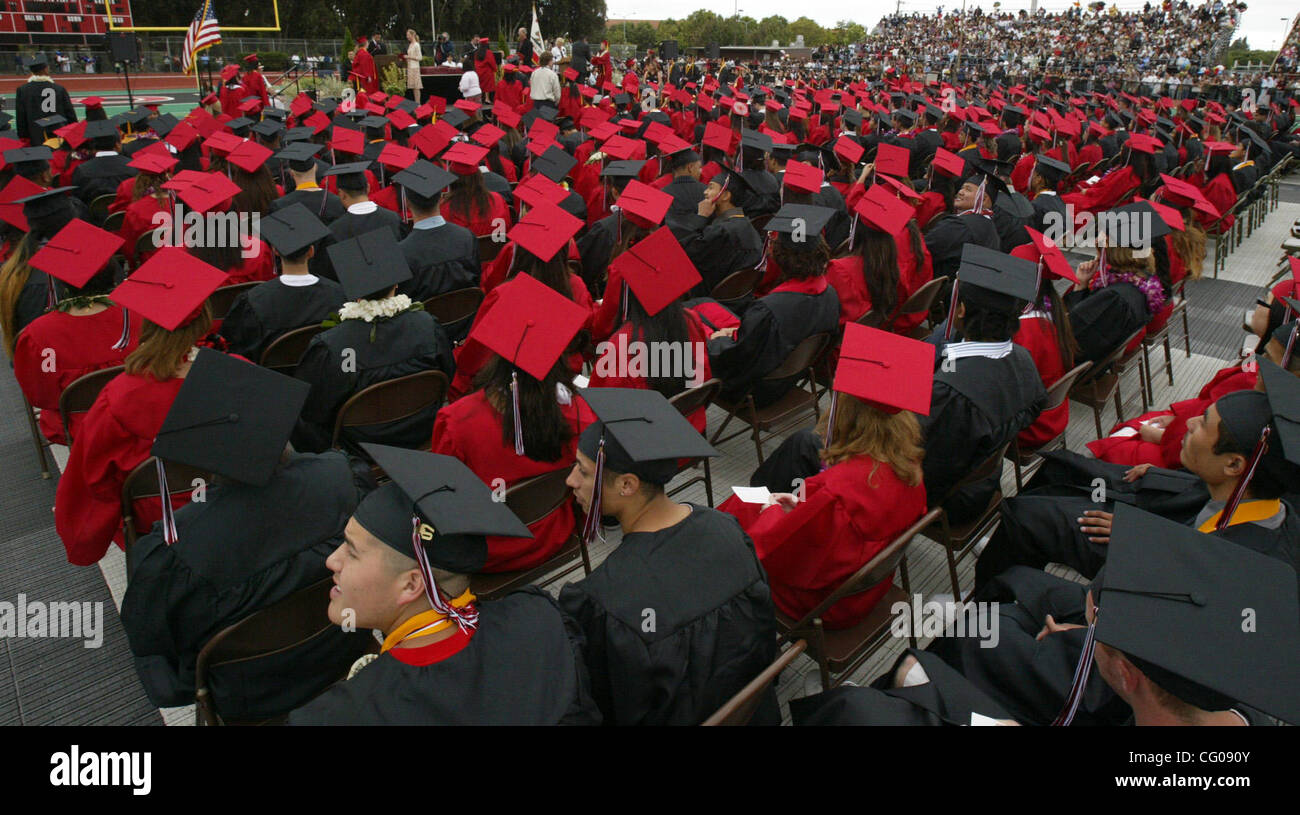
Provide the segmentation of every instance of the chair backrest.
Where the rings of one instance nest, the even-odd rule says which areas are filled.
[[[792,635],[809,627],[837,603],[846,597],[863,592],[886,580],[890,580],[904,556],[907,546],[915,537],[939,519],[943,510],[937,507],[929,510],[844,581],[820,603],[789,628]]]
[[[862,325],[874,328],[880,328],[884,321],[884,316],[871,309],[855,320],[856,323]]]
[[[325,330],[322,324],[313,324],[285,332],[268,344],[261,356],[260,366],[290,374],[295,369],[315,335]]]
[[[1121,342],[1102,359],[1097,361],[1087,377],[1082,382],[1090,381],[1097,378],[1105,369],[1125,356],[1127,350],[1145,331],[1145,326],[1137,329]],[[1141,349],[1134,349],[1134,353]]]
[[[505,502],[509,509],[526,525],[534,523],[546,517],[565,503],[571,495],[571,490],[565,483],[571,469],[567,467],[522,480],[505,492]]]
[[[669,401],[684,417],[688,417],[700,408],[709,405],[722,387],[722,381],[715,377],[694,388],[687,388],[669,399]]]
[[[148,256],[157,250],[154,241],[154,231],[150,230],[139,236],[136,240],[134,248],[134,254],[137,266],[141,264]]]
[[[810,369],[821,355],[831,340],[831,334],[822,332],[807,337],[796,346],[779,366],[764,377],[765,380],[779,380],[795,376]]]
[[[769,213],[756,216],[750,219],[754,229],[761,234],[765,231],[767,225],[770,221],[774,213]]]
[[[125,211],[110,212],[105,219],[102,228],[111,232],[118,232],[124,220]]]
[[[427,408],[440,406],[445,398],[449,380],[441,371],[427,370],[374,384],[355,394],[346,401],[338,412],[334,425],[331,446],[337,448],[343,428],[379,424],[397,421],[413,415]]]
[[[781,672],[794,662],[807,648],[807,642],[801,639],[794,643],[778,656],[777,660],[763,671],[702,723],[702,726],[743,726],[749,723],[770,686],[777,680]]]
[[[196,694],[196,718],[199,724],[214,725],[222,723],[208,687],[208,676],[212,669],[224,664],[254,660],[278,654],[299,646],[323,634],[334,627],[327,615],[333,578],[325,578],[278,601],[221,630],[204,644],[197,657],[195,682]]]
[[[899,314],[906,315],[921,313],[928,313],[941,290],[949,281],[948,276],[939,276],[928,282],[914,292],[902,305],[899,310]]]
[[[437,319],[437,320],[449,334],[454,335],[459,324],[473,318],[485,297],[483,290],[477,287],[468,287],[436,295],[424,301],[424,309]]]
[[[89,213],[94,221],[99,224],[103,223],[108,214],[108,207],[115,199],[115,194],[106,194],[95,197],[89,204]]]
[[[1044,412],[1057,408],[1067,399],[1070,390],[1076,381],[1092,367],[1092,362],[1084,361],[1063,375],[1047,389],[1047,405],[1044,409]]]
[[[124,366],[119,365],[84,374],[64,388],[59,398],[59,411],[63,426],[66,443],[71,446],[73,439],[70,427],[73,415],[87,412],[91,407],[105,385],[124,370]]]
[[[975,467],[952,487],[939,503],[945,502],[950,497],[966,487],[1001,472],[1003,459],[1012,440],[1008,440]]]
[[[228,313],[234,301],[238,295],[260,284],[263,281],[250,281],[217,288],[209,297],[208,301],[211,307],[214,319],[223,319]]]
[[[135,530],[135,502],[149,498],[161,498],[156,472],[156,458],[150,457],[134,468],[124,481],[121,496],[121,508],[128,577],[131,569],[131,547],[138,536]],[[174,495],[187,493],[194,489],[193,482],[197,477],[209,481],[212,473],[190,466],[164,460],[164,470],[167,479],[169,494]]]
[[[476,236],[478,247],[478,252],[480,263],[487,263],[493,261],[499,254],[506,241],[497,241],[491,233],[487,235]]]
[[[720,302],[732,301],[737,300],[751,294],[762,278],[763,272],[758,269],[742,269],[729,275],[714,286],[710,294],[711,298]]]

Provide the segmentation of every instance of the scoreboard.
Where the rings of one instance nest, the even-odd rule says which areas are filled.
[[[64,38],[69,36],[106,34],[109,29],[109,20],[104,0],[0,0],[0,35],[28,35],[38,44],[42,35],[60,35]],[[131,26],[130,0],[111,0],[108,5],[112,12],[113,26]]]

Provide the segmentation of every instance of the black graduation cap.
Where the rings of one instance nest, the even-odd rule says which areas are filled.
[[[985,195],[995,200],[1002,197],[1008,190],[1006,184],[998,174],[998,167],[990,160],[981,158],[973,162],[967,162],[970,173],[963,183],[973,183],[978,184],[985,182]]]
[[[416,195],[430,199],[437,195],[456,180],[456,175],[424,159],[418,159],[406,168],[392,176],[392,180]]]
[[[630,104],[632,100],[631,96],[625,92],[621,92],[616,94],[612,97],[615,104],[620,106]]]
[[[704,458],[719,455],[703,437],[662,394],[654,390],[623,388],[585,388],[578,391],[598,418],[580,437],[579,448],[587,457],[595,460],[603,438],[604,444],[604,465],[612,472],[633,474],[650,483],[661,485],[668,483],[677,473],[677,458]],[[597,507],[592,514],[598,515]]]
[[[1009,255],[974,243],[964,244],[957,275],[962,299],[973,294],[979,297],[981,293],[993,294],[995,298],[982,297],[981,302],[1002,306],[1011,306],[1010,300],[1032,301],[1037,293],[1038,275],[1036,263]]]
[[[255,123],[252,119],[247,117],[241,116],[226,123],[226,125],[235,135],[243,135],[243,132],[248,130]]]
[[[1033,216],[1034,209],[1031,203],[1022,195],[1007,194],[996,197],[994,211],[1001,211],[1014,218],[1028,218]]]
[[[1098,236],[1104,234],[1109,246],[1124,246],[1141,250],[1150,248],[1155,241],[1169,234],[1172,230],[1155,209],[1147,201],[1136,201],[1099,214],[1095,217]]]
[[[782,206],[779,211],[772,216],[765,227],[766,231],[772,231],[780,233],[787,244],[796,246],[803,245],[810,249],[817,247],[817,238],[835,213],[833,208],[812,205],[787,203]],[[798,231],[806,237],[801,241],[795,241],[793,236]]]
[[[1275,434],[1269,445],[1275,450],[1281,450],[1281,457],[1292,464],[1300,466],[1300,379],[1269,360],[1260,357],[1258,364],[1259,370],[1272,414]]]
[[[258,122],[251,127],[251,131],[270,140],[284,129],[283,125],[272,119],[265,119]]]
[[[390,288],[411,279],[410,269],[393,233],[388,227],[381,227],[352,239],[328,246],[327,250],[331,264],[335,270],[349,300],[359,300],[378,293],[385,293]]]
[[[372,534],[396,550],[414,559],[412,518],[415,514],[432,528],[433,538],[424,544],[431,564],[455,573],[469,573],[481,567],[486,558],[486,545],[481,536],[532,537],[531,533],[504,502],[495,500],[491,489],[467,466],[456,457],[363,442],[361,448],[391,478],[396,490],[387,485],[361,502],[355,514],[356,520]],[[463,540],[472,536],[478,541]]]
[[[66,211],[70,213],[72,205],[70,200],[66,193],[77,188],[73,186],[65,186],[45,190],[27,197],[16,199],[13,203],[23,205],[23,214],[26,219],[39,219]]]
[[[360,131],[361,129],[356,120],[352,118],[347,114],[343,113],[337,113],[331,120],[331,124],[336,128]]]
[[[138,107],[121,113],[116,117],[121,121],[133,126],[139,124],[149,118],[151,112],[146,108]]]
[[[647,161],[643,160],[618,160],[609,162],[601,171],[600,177],[625,178],[636,178]],[[559,179],[551,179],[558,182]]]
[[[1050,182],[1058,183],[1071,172],[1070,166],[1064,162],[1039,153],[1035,158],[1036,171]]]
[[[1253,127],[1243,127],[1239,129],[1253,144],[1256,149],[1251,151],[1251,145],[1247,145],[1247,152],[1252,154],[1257,157],[1265,153],[1270,149],[1268,143]]]
[[[43,66],[48,64],[48,60],[46,56],[43,52],[39,52],[28,58],[23,61],[28,68]]]
[[[309,126],[301,126],[287,129],[282,136],[282,143],[287,144],[294,142],[308,141],[313,137],[315,132],[313,128]]]
[[[254,486],[265,486],[272,476],[310,390],[310,384],[211,349],[200,349],[152,445],[151,454],[166,461],[184,464]]]
[[[330,235],[330,231],[313,213],[300,203],[296,203],[290,206],[274,211],[262,217],[260,222],[262,235],[282,256],[294,256],[310,245]]]
[[[305,172],[315,164],[315,156],[324,149],[323,145],[302,141],[296,141],[287,145],[274,154],[274,158],[287,161],[292,169],[299,172]]]
[[[531,163],[532,169],[554,182],[559,183],[577,163],[576,159],[562,148],[555,146],[551,146],[540,156],[533,159]],[[602,175],[613,175],[607,172],[602,172]],[[620,162],[611,162],[611,166],[615,164]]]
[[[83,135],[88,139],[94,139],[110,137],[115,138],[119,135],[117,126],[108,120],[97,120],[88,122],[84,130]]]
[[[39,145],[34,147],[9,149],[3,152],[4,161],[9,165],[32,162],[49,161],[53,156],[53,151],[48,146]]]
[[[772,137],[765,133],[748,129],[741,129],[741,135],[740,146],[765,153],[771,149],[773,142]]]
[[[774,142],[770,152],[775,159],[783,163],[787,162],[794,158],[797,146],[789,144],[785,142],[778,143]]]
[[[149,126],[159,137],[165,137],[179,124],[179,120],[171,114],[163,112],[149,122]]]
[[[552,122],[557,118],[557,110],[548,106],[543,106],[536,109],[536,117],[545,121]]]
[[[449,108],[442,117],[441,120],[454,127],[458,127],[469,119],[469,115],[459,108]]]
[[[362,175],[365,171],[369,169],[371,162],[367,161],[356,161],[354,162],[347,162],[334,165],[321,172],[321,177],[336,175],[340,176],[349,175]]]
[[[368,115],[360,121],[361,127],[370,130],[381,131],[388,125],[388,121],[384,116]]]
[[[843,122],[856,130],[861,128],[863,120],[861,112],[854,109],[844,110],[842,117]]]
[[[59,114],[53,114],[36,120],[35,124],[43,129],[48,130],[60,127],[67,123],[67,119],[63,116]]]
[[[1120,502],[1115,509],[1104,577],[1093,589],[1097,610],[1095,640],[1123,652],[1153,683],[1187,703],[1205,710],[1223,710],[1237,701],[1293,724],[1300,724],[1300,660],[1300,608],[1295,571],[1288,564],[1216,536],[1205,534]],[[1253,625],[1246,625],[1247,609]]]
[[[893,117],[903,119],[910,124],[915,122],[917,117],[915,111],[906,107],[902,107],[892,112]]]
[[[327,116],[332,116],[338,107],[339,100],[331,98],[321,100],[317,100],[314,105],[315,110],[320,112]]]

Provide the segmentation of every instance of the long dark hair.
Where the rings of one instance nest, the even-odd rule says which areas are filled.
[[[683,349],[684,355],[690,347],[690,335],[684,308],[680,300],[672,302],[654,315],[648,314],[634,293],[628,288],[626,297],[629,332],[629,341],[640,341],[647,344],[659,342]],[[669,399],[685,390],[685,379],[681,376],[647,376],[649,387]],[[661,374],[670,372],[658,371],[659,366],[650,366]]]
[[[466,175],[459,175],[451,187],[450,195],[446,205],[450,211],[464,213],[467,219],[486,215],[490,210],[491,198],[482,178],[482,173],[476,170]]]
[[[517,375],[522,440],[526,456],[532,460],[547,462],[558,460],[564,453],[566,445],[573,435],[573,431],[557,399],[557,383],[568,380],[572,376],[562,355],[543,380],[538,380],[521,369],[517,369],[500,356],[494,356],[474,379],[475,386],[483,389],[488,402],[501,418],[503,444],[512,447],[515,430],[510,388],[513,373]]]
[[[528,274],[568,299],[573,300],[572,291],[569,280],[569,270],[567,264],[568,253],[567,246],[560,249],[552,259],[544,262],[520,246],[516,244],[510,279],[521,273]]]
[[[857,233],[858,252],[862,260],[862,272],[872,304],[872,310],[885,321],[892,316],[897,305],[900,274],[897,248],[894,238],[886,233],[860,224]]]

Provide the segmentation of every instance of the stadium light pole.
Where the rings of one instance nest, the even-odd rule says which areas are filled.
[[[438,39],[436,23],[434,0],[430,0],[431,24],[431,43],[434,48],[438,48]],[[442,61],[440,58],[435,58],[436,62],[434,63],[440,65]]]

